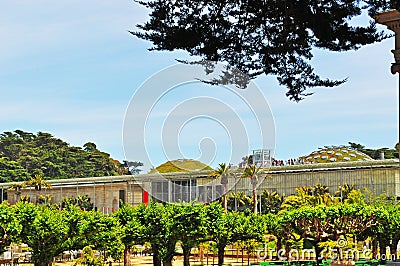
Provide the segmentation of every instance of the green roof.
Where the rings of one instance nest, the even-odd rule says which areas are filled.
[[[369,161],[373,160],[371,157],[359,151],[352,149],[348,147],[344,146],[334,147],[326,147],[322,149],[321,148],[317,151],[315,151],[310,154],[299,158],[305,163],[326,163],[356,161]]]
[[[162,164],[149,172],[152,173],[157,173],[155,172],[161,173],[182,172],[202,171],[203,170],[211,170],[213,169],[209,166],[201,162],[195,160],[187,159],[178,159],[180,160],[167,161],[167,162]]]

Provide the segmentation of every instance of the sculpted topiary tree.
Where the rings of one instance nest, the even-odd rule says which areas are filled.
[[[51,265],[54,258],[56,256],[66,249],[66,242],[68,238],[69,226],[66,217],[64,217],[63,213],[55,209],[47,207],[34,205],[30,203],[23,203],[21,202],[14,206],[17,219],[18,219],[22,226],[21,238],[22,242],[27,244],[32,250],[32,261],[35,266],[46,266]]]
[[[349,234],[357,235],[365,231],[369,228],[376,226],[377,222],[374,208],[372,206],[349,204],[340,204],[331,206],[303,207],[302,208],[290,211],[283,211],[281,214],[281,224],[286,237],[295,239],[298,235],[303,239],[308,240],[314,247],[317,258],[317,263],[321,263],[320,253],[321,249],[319,245],[320,242],[331,240],[336,241],[342,236],[346,237]]]

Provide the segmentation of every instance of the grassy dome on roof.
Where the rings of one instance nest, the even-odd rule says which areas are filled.
[[[312,153],[306,156],[300,157],[301,160],[305,163],[323,163],[336,162],[359,161],[366,161],[373,160],[371,157],[359,151],[353,149],[346,146],[341,146],[337,147],[333,146],[334,147],[329,147],[321,148],[317,151],[312,152]]]
[[[181,172],[201,171],[204,170],[211,170],[213,169],[209,166],[201,162],[195,160],[189,159],[177,159],[179,160],[168,161],[162,164],[149,172],[152,173],[156,173],[156,172],[160,173]]]

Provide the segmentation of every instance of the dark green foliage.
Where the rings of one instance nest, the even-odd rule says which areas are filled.
[[[17,241],[22,228],[20,221],[17,219],[14,213],[14,209],[8,205],[2,204],[0,206],[0,253],[3,253],[9,245],[13,242]]]
[[[383,151],[384,155],[384,159],[394,159],[399,158],[398,144],[395,145],[394,149],[384,148],[375,149],[367,148],[366,147],[362,145],[357,143],[349,142],[349,146],[354,149],[358,151],[362,152],[374,159],[380,159],[381,154]]]
[[[5,132],[0,135],[0,182],[25,181],[36,175],[40,175],[47,179],[73,178],[82,177],[104,176],[117,175],[119,166],[117,161],[111,159],[109,154],[99,151],[94,143],[89,142],[84,145],[84,149],[72,146],[65,142],[52,136],[51,134],[40,132],[36,134],[16,130],[15,132]]]
[[[51,264],[55,256],[65,250],[65,244],[68,238],[68,223],[64,216],[64,213],[48,207],[30,204],[20,203],[16,205],[16,216],[23,227],[22,229],[21,238],[22,242],[27,244],[32,250],[32,260],[35,266],[46,266]]]
[[[152,42],[154,46],[149,50],[183,50],[199,60],[194,62],[185,62],[202,64],[208,72],[213,72],[215,66],[210,61],[227,63],[226,71],[219,77],[206,82],[213,84],[235,84],[241,88],[245,88],[250,80],[262,74],[276,76],[279,83],[288,89],[286,94],[291,100],[298,101],[309,94],[306,89],[316,87],[331,87],[341,85],[345,80],[336,81],[322,78],[316,74],[310,62],[313,56],[313,47],[333,51],[357,50],[364,45],[379,41],[386,37],[383,33],[377,31],[373,21],[363,26],[351,26],[350,19],[362,15],[362,10],[366,9],[372,14],[390,7],[399,8],[398,0],[359,0],[355,1],[331,0],[288,0],[284,1],[266,0],[216,1],[154,0],[137,2],[150,9],[150,17],[147,22],[138,26],[140,32],[130,32],[135,36]]]
[[[24,181],[28,179],[30,175],[29,174],[27,170],[17,162],[15,161],[11,161],[7,158],[3,157],[0,157],[0,182],[1,182]]]
[[[272,191],[264,190],[261,195],[261,213],[265,214],[270,213],[274,213],[274,214],[278,213],[283,202],[284,196],[280,195],[275,191]]]

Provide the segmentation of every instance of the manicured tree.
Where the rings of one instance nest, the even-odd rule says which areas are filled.
[[[377,246],[379,243],[380,254],[380,258],[383,260],[387,259],[386,252],[386,247],[389,246],[390,248],[391,257],[396,258],[397,254],[396,255],[397,246],[400,240],[400,206],[390,204],[381,206],[374,205],[374,211],[376,218],[376,225],[360,236],[365,239],[368,237],[371,237],[373,246],[373,257],[377,257]]]
[[[281,221],[282,217],[280,214],[277,214],[269,213],[262,216],[264,220],[265,228],[268,234],[275,236],[276,240],[276,251],[281,251],[283,242],[287,242],[290,238],[284,231],[282,225],[281,227],[282,223]]]
[[[7,204],[3,203],[1,204],[0,205],[0,253],[4,252],[5,250],[11,243],[19,238],[19,235],[22,229],[22,226],[19,221],[16,217],[14,212],[14,208],[7,205]]]
[[[393,205],[388,208],[389,217],[390,224],[389,228],[390,228],[388,231],[391,239],[390,240],[390,250],[392,257],[397,258],[397,247],[400,240],[400,206],[398,205]]]
[[[254,243],[256,242],[260,243],[264,241],[264,236],[268,233],[267,229],[267,225],[263,216],[262,215],[258,215],[251,213],[247,214],[243,213],[239,213],[239,215],[235,217],[232,237],[231,240],[233,242],[241,241],[246,243],[250,243],[250,242]],[[249,247],[249,245],[246,246]]]
[[[209,175],[215,178],[221,178],[220,183],[222,184],[223,190],[223,196],[222,201],[223,199],[223,204],[224,210],[227,210],[228,205],[227,204],[227,191],[228,177],[232,175],[232,173],[226,163],[220,163],[217,169],[216,169]]]
[[[215,242],[217,247],[218,253],[218,266],[223,265],[224,261],[224,255],[225,247],[232,242],[232,237],[234,225],[234,221],[236,221],[236,216],[239,214],[235,212],[226,212],[221,208],[219,204],[214,203],[207,206],[206,211],[210,221],[208,225],[209,239]]]
[[[69,226],[62,212],[52,208],[40,206],[35,206],[30,203],[21,203],[16,205],[16,215],[23,227],[21,238],[22,242],[27,244],[32,250],[32,260],[35,266],[44,266],[51,265],[53,258],[65,250],[65,244],[68,237],[68,228]]]
[[[113,215],[118,221],[122,227],[121,236],[121,240],[124,247],[124,266],[130,266],[131,264],[130,256],[131,252],[131,248],[136,244],[143,243],[143,239],[146,237],[143,234],[143,225],[140,224],[135,217],[136,208],[131,206],[127,204],[125,204],[115,212],[114,211]]]
[[[305,207],[295,210],[281,212],[282,218],[281,223],[287,238],[291,238],[295,239],[297,234],[304,239],[310,241],[314,247],[317,257],[317,263],[321,263],[320,253],[321,249],[319,245],[320,242],[331,240],[336,241],[342,236],[345,236],[349,234],[359,234],[367,229],[376,225],[376,221],[374,213],[374,208],[370,206],[350,204],[339,204],[341,205],[329,206]]]
[[[175,238],[179,239],[183,251],[183,255],[184,259],[183,264],[185,266],[191,265],[189,261],[191,249],[200,243],[205,240],[208,234],[208,225],[210,222],[210,217],[207,216],[206,206],[204,204],[186,203],[182,203],[180,204],[170,204],[169,206],[173,211],[173,217],[171,217],[174,223],[173,228],[173,234]]]
[[[76,250],[81,249],[85,247],[84,242],[85,244],[86,236],[80,233],[80,224],[83,218],[83,210],[78,206],[66,202],[65,206],[63,207],[61,211],[63,215],[65,221],[68,225],[68,237],[65,243],[66,250]]]
[[[150,242],[153,254],[153,266],[161,266],[161,262],[166,266],[171,266],[173,257],[175,256],[175,248],[177,241],[177,239],[174,234],[174,221],[172,220],[173,214],[173,209],[168,205],[165,206],[152,202],[148,204],[142,204],[136,207],[135,218],[143,229],[143,233],[144,237],[143,241]]]
[[[82,218],[79,223],[78,227],[79,227],[80,234],[85,236],[85,240],[81,242],[83,246],[91,246],[95,249],[103,251],[113,258],[118,260],[121,256],[123,251],[122,243],[120,238],[122,230],[120,225],[117,219],[111,216],[102,213],[97,211],[88,211],[82,212]],[[104,256],[105,259],[108,256]]]

